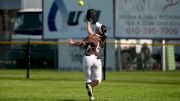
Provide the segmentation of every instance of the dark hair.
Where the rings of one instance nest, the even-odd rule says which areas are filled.
[[[102,25],[101,28],[102,32],[101,37],[101,45],[103,48],[104,41],[106,40],[107,34],[106,36],[107,30],[107,29],[105,25]]]
[[[107,29],[105,25],[103,25],[102,24],[101,29],[103,33],[101,34],[103,34],[107,33]]]

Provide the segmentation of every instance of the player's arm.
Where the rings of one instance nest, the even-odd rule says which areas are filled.
[[[96,20],[96,13],[94,9],[88,9],[86,15],[86,28],[89,36],[90,35],[94,34],[94,32],[92,30],[91,22],[95,22]]]
[[[92,31],[91,22],[90,21],[86,21],[86,30],[87,28],[88,35],[91,35],[96,34]]]
[[[67,41],[68,44],[74,46],[80,46],[84,45],[84,42],[82,41],[76,41],[78,42],[73,41],[70,37]]]

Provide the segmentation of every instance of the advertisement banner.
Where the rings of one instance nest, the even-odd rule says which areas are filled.
[[[179,14],[180,8],[180,0],[116,0],[115,3],[115,27],[116,25],[115,36],[117,38],[143,38],[172,39],[179,39],[180,37],[180,12]]]
[[[87,36],[86,25],[85,21],[86,11],[89,9],[95,9],[96,11],[97,17],[101,23],[106,25],[108,29],[108,37],[114,37],[113,30],[113,0],[82,0],[84,1],[84,5],[83,6],[79,6],[78,4],[78,0],[44,0],[43,3],[43,27],[44,35],[43,35],[45,39],[57,39],[70,38],[68,37],[75,38],[85,38],[83,37]],[[93,28],[95,31],[95,24],[93,24]]]

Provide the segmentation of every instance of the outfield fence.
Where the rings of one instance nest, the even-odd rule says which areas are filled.
[[[30,68],[41,68],[45,69],[46,68],[50,69],[63,70],[82,70],[81,65],[82,60],[83,52],[84,51],[82,47],[71,47],[64,41],[29,41],[29,47],[28,44],[28,40],[27,42],[23,41],[24,42],[18,41],[1,41],[0,44],[0,54],[1,52],[0,61],[0,68],[13,68],[24,69],[27,67],[28,61],[28,56],[27,52],[28,46],[30,49]],[[107,40],[106,56],[106,65],[106,69],[111,71],[128,70],[163,70],[162,57],[162,49],[164,45],[166,49],[166,54],[165,52],[166,57],[165,62],[166,60],[166,66],[167,70],[176,70],[180,69],[179,67],[180,55],[180,43],[176,42],[176,41],[163,44],[159,41],[155,43],[129,43],[113,40]],[[146,53],[142,53],[142,48],[145,44],[147,46],[146,50],[144,47]],[[101,54],[101,55],[104,56],[103,50]],[[105,58],[102,56],[102,60],[104,60]]]

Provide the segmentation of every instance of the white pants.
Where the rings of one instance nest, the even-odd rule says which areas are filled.
[[[93,80],[98,80],[100,84],[102,77],[102,66],[101,59],[97,59],[97,56],[93,55],[89,55],[91,56],[84,56],[83,59],[83,70],[85,77],[86,83],[89,83]]]

